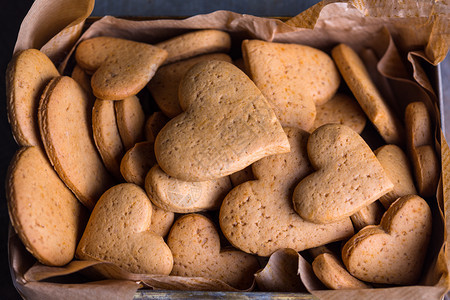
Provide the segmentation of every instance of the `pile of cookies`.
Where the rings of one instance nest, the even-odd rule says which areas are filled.
[[[383,98],[358,54],[345,44],[336,45],[330,53],[304,45],[245,40],[240,44],[242,57],[230,57],[231,39],[228,33],[215,30],[198,30],[153,45],[111,37],[96,37],[82,41],[76,48],[72,76],[61,76],[51,61],[41,51],[30,49],[16,54],[7,69],[8,115],[14,136],[20,147],[10,165],[7,181],[8,208],[12,224],[25,246],[41,263],[51,266],[62,266],[75,259],[111,262],[130,273],[214,278],[241,290],[250,287],[256,272],[263,267],[261,257],[267,257],[279,249],[290,248],[309,257],[316,277],[331,289],[367,288],[379,284],[407,285],[418,283],[431,234],[432,215],[426,199],[435,196],[440,173],[440,164],[433,145],[432,120],[423,102],[411,102],[403,112],[395,112]],[[147,112],[141,95],[148,93],[158,110]]]

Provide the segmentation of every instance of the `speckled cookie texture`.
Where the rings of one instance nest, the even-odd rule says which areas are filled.
[[[117,126],[120,134],[121,139],[126,150],[128,150],[134,146],[138,142],[143,141],[144,135],[145,115],[142,106],[138,97],[136,96],[132,96],[123,100],[114,102],[117,122]]]
[[[332,49],[332,56],[337,66],[345,81],[357,100],[363,110],[369,119],[374,125],[387,144],[393,144],[402,145],[404,141],[404,129],[402,124],[382,97],[377,88],[372,81],[368,73],[366,68],[357,53],[351,48],[344,44],[340,44]]]
[[[217,230],[212,222],[204,216],[197,214],[188,214],[178,219],[174,224],[169,234],[167,242],[173,254],[174,264],[171,275],[194,277],[203,277],[221,280],[235,288],[244,289],[248,288],[252,285],[254,273],[259,269],[259,264],[255,256],[233,249],[221,249],[219,236]]]
[[[269,155],[288,152],[289,146],[286,136],[279,122],[269,104],[259,90],[245,74],[232,64],[224,61],[209,61],[199,63],[190,69],[180,84],[180,104],[184,112],[168,122],[158,135],[155,142],[155,154],[160,167],[169,175],[187,181],[202,181],[220,178],[241,170],[257,160]]]
[[[366,118],[364,113],[355,99],[344,94],[337,93],[333,98],[324,104],[316,106],[316,117],[312,126],[309,131],[312,132],[319,127],[323,125],[332,123],[345,125],[349,127],[359,134],[362,132],[366,124]]]
[[[434,148],[434,139],[432,131],[432,125],[430,117],[424,102],[413,102],[406,107],[405,114],[405,119],[407,143],[407,147],[414,171],[414,174],[419,194],[425,197],[430,197],[435,195],[440,175],[440,164]]]
[[[156,158],[154,154],[154,143],[146,141],[137,143],[130,149],[126,152],[121,161],[120,166],[120,171],[124,179],[128,182],[144,187],[145,178],[150,169],[156,164]]]
[[[378,160],[383,167],[392,183],[394,184],[393,190],[379,198],[380,201],[386,209],[399,197],[411,194],[417,194],[417,192],[414,183],[413,174],[411,169],[410,162],[406,155],[401,148],[395,145],[384,145],[374,151],[375,154]]]
[[[354,214],[350,216],[353,224],[356,231],[358,231],[365,227],[369,225],[378,225],[385,211],[382,205],[379,201],[375,201],[360,210]]]
[[[231,58],[226,54],[219,53],[215,54],[208,54],[199,56],[164,66],[158,69],[155,75],[147,86],[159,108],[167,117],[172,118],[176,116],[182,112],[179,102],[178,90],[180,82],[188,70],[197,63],[210,60],[221,60],[231,62]]]
[[[130,183],[124,183],[115,186],[106,191],[100,198],[91,215],[76,252],[76,256],[80,259],[112,262],[121,268],[131,273],[154,274],[168,275],[172,271],[173,259],[171,251],[161,236],[154,233],[150,229],[152,214],[152,205],[142,188]]]
[[[431,236],[432,222],[431,210],[425,200],[416,195],[408,195],[400,198],[393,203],[384,215],[379,226],[369,226],[363,229],[350,239],[344,246],[342,250],[343,261],[350,273],[354,276],[367,282],[406,285],[416,283],[421,273],[427,247]]]
[[[304,130],[309,130],[313,124],[316,114],[316,105],[324,104],[334,95],[340,83],[340,76],[331,58],[323,51],[305,45],[275,43],[257,40],[245,40],[242,44],[242,52],[247,71],[254,82],[271,104],[282,125],[299,127]]]
[[[293,197],[294,208],[301,217],[309,221],[319,223],[326,223],[336,221],[349,216],[375,201],[380,197],[392,190],[393,186],[386,173],[370,148],[357,133],[345,125],[329,124],[320,127],[312,133],[308,141],[308,155],[312,165],[316,171],[302,180],[295,189]]]
[[[114,175],[116,179],[121,180],[120,164],[125,151],[119,132],[117,124],[116,115],[114,107],[114,101],[108,100],[101,100],[97,99],[94,103],[92,111],[92,125],[95,144],[106,168]]]
[[[231,183],[228,176],[213,180],[197,182],[190,182],[177,179],[168,175],[156,164],[148,173],[145,179],[145,188],[148,196],[155,205],[167,211],[182,213],[197,212],[207,210],[217,210],[220,206],[224,198],[231,188]]]
[[[168,52],[168,56],[165,62],[167,64],[199,55],[204,54],[218,52],[228,52],[231,46],[231,39],[228,33],[217,30],[199,30],[180,35],[175,37],[154,45]]]
[[[175,214],[173,212],[169,212],[159,208],[156,206],[152,204],[152,213],[151,224],[150,229],[155,233],[163,237],[165,237],[169,232],[173,224],[175,218]]]
[[[328,253],[324,253],[317,256],[313,261],[312,266],[314,273],[319,279],[321,282],[331,289],[354,289],[369,288],[368,285],[352,276],[345,268],[345,266],[339,260],[335,255]]]
[[[91,81],[91,76],[84,71],[79,65],[75,65],[75,66],[71,74],[71,77],[79,84],[90,94],[92,94]]]
[[[37,115],[38,106],[40,97],[45,87],[51,79],[59,76],[59,73],[50,59],[43,53],[35,49],[29,49],[17,53],[8,65],[6,72],[6,99],[8,118],[11,127],[12,133],[17,143],[22,146],[33,146],[41,144]]]
[[[167,57],[167,51],[151,45],[134,41],[110,37],[95,37],[81,42],[78,46],[75,53],[75,58],[78,64],[85,70],[92,73],[91,85],[94,95],[98,98],[108,100],[120,100],[137,94],[148,83],[155,73],[158,67],[164,62]]]
[[[147,119],[145,123],[144,133],[146,140],[150,142],[154,142],[156,139],[156,137],[159,132],[165,125],[170,119],[163,114],[163,113],[159,111],[151,114]]]
[[[94,143],[92,132],[92,110],[93,104],[82,87],[69,77],[63,76],[54,79],[50,82],[43,94],[39,106],[38,117],[40,130],[45,150],[51,162],[59,176],[85,206],[92,209],[100,196],[106,189],[113,185],[114,181],[104,165]]]
[[[6,191],[9,214],[13,226],[25,246],[41,263],[52,266],[63,266],[72,260],[75,253],[76,246],[87,219],[87,211],[60,179],[54,170],[43,151],[37,146],[20,148],[12,160],[8,171]]]
[[[231,244],[243,251],[261,256],[269,256],[278,249],[289,248],[300,251],[347,238],[353,234],[353,227],[349,217],[338,222],[327,224],[317,224],[305,221],[293,210],[291,200],[293,189],[298,182],[312,171],[307,155],[306,146],[309,133],[297,128],[285,128],[291,147],[291,153],[275,155],[261,159],[252,165],[254,175],[257,180],[246,182],[236,187],[225,197],[220,210],[219,220],[222,231]]]

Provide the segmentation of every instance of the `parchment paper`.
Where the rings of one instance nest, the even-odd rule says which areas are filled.
[[[232,35],[234,54],[238,53],[242,39],[255,38],[270,41],[305,44],[328,51],[338,43],[345,42],[358,51],[372,49],[377,71],[388,82],[398,117],[402,119],[404,107],[411,101],[423,100],[433,113],[432,117],[435,126],[436,150],[442,157],[443,172],[439,191],[436,199],[432,199],[434,211],[434,231],[423,276],[419,284],[415,286],[346,291],[328,291],[315,277],[308,262],[300,254],[289,251],[274,254],[265,270],[259,271],[259,285],[271,290],[269,282],[281,278],[295,278],[291,272],[298,272],[299,283],[291,283],[299,290],[304,286],[314,295],[324,299],[359,299],[363,298],[380,299],[434,299],[442,297],[449,288],[449,259],[446,249],[450,224],[449,218],[450,188],[450,152],[441,133],[437,97],[423,67],[424,64],[436,64],[443,60],[448,50],[449,34],[449,6],[442,1],[404,1],[393,5],[394,1],[324,1],[284,23],[275,19],[262,18],[225,11],[221,11],[179,20],[128,21],[108,16],[94,23],[82,34],[83,27],[93,8],[94,0],[36,0],[23,21],[14,51],[30,48],[38,48],[49,56],[64,74],[70,71],[72,50],[81,40],[102,35],[120,37],[150,43],[155,43],[190,30],[212,28],[228,31]],[[21,294],[31,299],[47,299],[51,296],[63,299],[97,299],[130,298],[138,288],[144,286],[159,289],[184,289],[237,291],[225,283],[203,278],[185,278],[131,274],[127,273],[108,263],[75,261],[62,268],[47,267],[37,263],[26,251],[12,230],[9,244],[11,269],[15,286]],[[283,265],[297,261],[297,269]],[[105,281],[104,276],[116,279]]]

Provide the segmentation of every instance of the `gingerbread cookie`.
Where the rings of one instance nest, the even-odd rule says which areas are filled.
[[[143,109],[139,100],[137,96],[132,96],[123,100],[114,102],[118,129],[124,146],[127,151],[134,146],[138,142],[142,141],[144,138],[144,133],[145,115]]]
[[[81,42],[78,46],[75,53],[75,58],[77,62],[82,68],[88,72],[93,73],[91,80],[91,86],[94,94],[97,98],[109,100],[121,100],[137,94],[151,79],[160,65],[164,62],[167,57],[167,51],[162,49],[148,44],[122,39],[110,37],[95,37]]]
[[[16,54],[8,65],[6,72],[6,82],[7,108],[8,118],[14,138],[19,145],[24,146],[32,146],[41,144],[37,115],[40,96],[48,82],[53,78],[59,76],[59,73],[50,59],[43,53],[35,49],[27,49]]]
[[[159,166],[155,165],[148,173],[145,179],[145,188],[148,196],[155,205],[167,211],[180,213],[197,212],[205,210],[215,210],[219,208],[223,199],[232,187],[228,176],[213,180],[197,182],[191,182],[180,180],[170,176],[163,172]]]
[[[316,224],[304,220],[293,210],[291,199],[293,190],[298,181],[313,171],[307,157],[306,146],[309,133],[296,128],[285,128],[291,147],[291,153],[275,155],[261,159],[252,165],[253,172],[257,180],[245,182],[231,190],[224,200],[220,210],[219,220],[222,231],[231,244],[245,252],[252,253],[262,256],[268,256],[277,250],[283,248],[291,248],[296,251],[300,251],[332,242],[345,239],[353,234],[353,227],[348,217],[338,222],[327,224]]]
[[[85,230],[76,251],[76,255],[79,259],[111,262],[129,272],[143,274],[156,274],[167,275],[172,271],[173,259],[171,251],[161,236],[154,233],[150,229],[152,214],[152,206],[144,190],[134,184],[124,183],[115,186],[106,191],[101,197],[93,210]]]
[[[378,225],[385,211],[383,207],[379,201],[375,201],[352,215],[350,217],[355,228],[355,231],[358,231],[365,227],[369,225]]]
[[[89,93],[87,94],[92,94],[91,81],[91,76],[86,73],[79,65],[75,65],[75,66],[71,74],[71,77],[79,84]]]
[[[169,175],[185,181],[202,181],[220,178],[226,176],[244,168],[265,156],[289,151],[289,144],[278,120],[262,94],[247,76],[235,66],[230,63],[222,61],[209,61],[199,63],[190,69],[182,81],[179,88],[180,104],[184,112],[168,122],[158,135],[155,142],[155,154],[160,167]]]
[[[393,186],[387,175],[370,148],[358,134],[347,126],[335,124],[328,124],[320,127],[312,133],[308,141],[308,155],[312,165],[316,171],[302,180],[295,189],[293,197],[294,208],[300,216],[306,220],[317,223],[327,223],[336,221],[350,216],[392,190]]]
[[[167,242],[173,254],[174,262],[173,269],[171,275],[180,276],[213,278],[220,280],[235,288],[242,289],[248,288],[252,285],[254,273],[259,269],[259,264],[256,257],[236,250],[221,250],[219,236],[217,230],[212,222],[207,218],[198,214],[191,214],[180,217],[174,224],[168,236]]]
[[[228,33],[217,30],[199,30],[177,36],[171,39],[162,42],[154,45],[165,50],[168,52],[168,56],[165,62],[167,64],[199,55],[204,54],[218,52],[228,52],[231,46],[231,39]]]
[[[343,261],[349,272],[357,278],[368,282],[404,285],[416,283],[421,273],[427,247],[431,236],[432,222],[431,210],[425,200],[415,195],[408,195],[400,198],[392,204],[383,217],[379,226],[368,226],[361,230],[346,243],[342,250]]]
[[[144,187],[145,178],[148,172],[156,163],[156,159],[154,153],[154,142],[138,142],[130,149],[124,155],[120,164],[120,171],[124,179],[128,182]]]
[[[351,48],[344,44],[340,44],[332,49],[332,56],[341,74],[363,110],[369,119],[374,125],[387,144],[390,143],[399,145],[403,144],[404,129],[399,119],[394,114],[373,83],[363,63],[357,53]]]
[[[62,76],[52,80],[46,88],[42,96],[38,112],[38,120],[44,147],[51,162],[59,176],[85,206],[92,209],[100,196],[106,189],[113,185],[114,181],[104,165],[97,151],[92,134],[92,108],[93,104],[84,89],[70,77]]]
[[[162,112],[154,112],[146,121],[144,131],[145,137],[148,142],[154,142],[158,133],[170,119],[165,116]]]
[[[163,237],[165,237],[169,232],[173,224],[175,218],[175,214],[173,212],[169,212],[159,208],[156,206],[152,204],[152,213],[151,224],[150,229],[155,233]]]
[[[219,53],[220,54],[209,54],[200,56],[174,63],[159,68],[155,75],[147,86],[161,111],[169,118],[173,118],[182,112],[178,99],[179,95],[178,91],[181,79],[191,67],[200,62],[211,60],[219,60],[231,62],[231,59],[228,55]]]
[[[307,46],[295,44],[284,44],[255,40],[245,40],[242,44],[242,51],[246,69],[254,82],[271,104],[278,118],[283,126],[294,126],[308,131],[313,124],[316,114],[316,104],[320,106],[332,98],[340,84],[339,74],[332,60],[327,54],[320,50]]]
[[[238,186],[238,185],[247,181],[254,180],[254,177],[252,172],[252,168],[253,167],[249,166],[244,169],[234,173],[229,176],[233,186]]]
[[[11,223],[25,246],[41,263],[52,266],[61,266],[67,264],[73,259],[77,242],[84,227],[87,215],[85,210],[76,198],[60,179],[54,170],[43,151],[38,147],[24,147],[17,151],[10,164],[7,176],[6,192]]]

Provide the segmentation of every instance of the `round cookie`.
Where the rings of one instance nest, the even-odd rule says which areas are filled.
[[[39,125],[44,147],[51,162],[59,176],[85,206],[92,209],[100,196],[106,189],[113,185],[114,181],[104,165],[97,151],[92,134],[92,102],[82,87],[69,77],[63,76],[54,79],[50,82],[42,96],[38,113]]]
[[[156,159],[154,153],[154,142],[141,142],[137,143],[130,149],[124,155],[120,164],[120,171],[124,179],[128,182],[144,187],[145,178],[150,169],[156,164]]]
[[[90,95],[92,94],[91,81],[91,76],[86,73],[79,65],[75,65],[75,66],[72,72],[71,77],[83,87]]]
[[[217,30],[199,30],[177,36],[171,39],[162,42],[155,45],[156,46],[167,51],[168,52],[168,56],[164,63],[167,64],[202,54],[217,52],[228,52],[231,46],[231,39],[228,33]]]
[[[219,235],[213,223],[207,218],[198,214],[191,214],[180,217],[174,224],[167,239],[167,242],[173,254],[174,264],[171,275],[177,276],[200,277],[211,278],[221,280],[233,287],[240,289],[244,289],[248,288],[252,285],[254,273],[259,269],[259,264],[256,257],[237,250],[221,250]]]
[[[41,144],[37,115],[40,96],[48,82],[53,78],[59,76],[59,73],[51,60],[43,53],[35,49],[27,49],[17,53],[8,65],[6,72],[6,94],[7,98],[6,102],[7,106],[8,119],[11,126],[12,133],[17,143],[22,146],[32,146]]]
[[[87,215],[85,209],[57,175],[44,153],[39,147],[25,147],[18,150],[11,162],[7,176],[6,192],[9,213],[12,225],[27,249],[43,264],[53,266],[61,266],[70,262],[73,258],[78,240],[84,227]]]
[[[120,101],[114,101],[115,108],[117,124],[121,139],[126,150],[128,150],[134,146],[138,142],[142,141],[144,137],[144,133],[145,115],[142,107],[139,100],[135,95]]]

